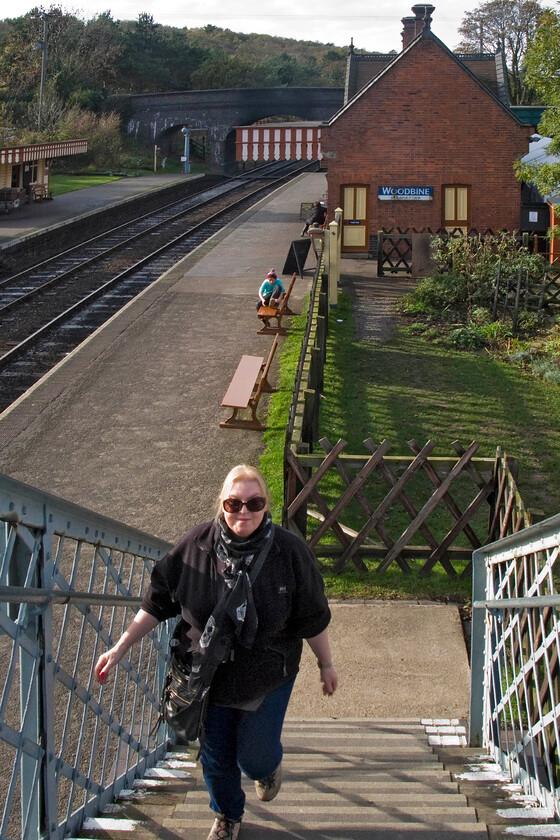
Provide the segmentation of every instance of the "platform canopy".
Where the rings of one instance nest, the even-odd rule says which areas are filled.
[[[87,152],[87,140],[81,138],[80,140],[58,141],[53,142],[7,147],[0,148],[0,165],[17,164],[49,159]]]

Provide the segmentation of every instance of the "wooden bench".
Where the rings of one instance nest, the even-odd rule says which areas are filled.
[[[41,202],[42,201],[53,198],[52,191],[47,189],[46,185],[42,184],[32,184],[33,190],[33,200]]]
[[[234,428],[249,429],[261,431],[267,428],[259,420],[256,413],[259,401],[263,392],[271,393],[275,390],[270,384],[268,378],[271,366],[278,344],[278,335],[276,335],[266,362],[263,357],[243,355],[233,376],[229,386],[223,399],[221,405],[233,409],[231,416],[218,424],[223,428]],[[251,419],[238,418],[238,413],[246,408],[251,411]]]
[[[259,318],[263,323],[263,327],[257,331],[260,334],[276,334],[285,335],[288,331],[282,327],[282,317],[296,314],[288,307],[288,303],[296,278],[296,273],[294,273],[288,288],[282,299],[280,306],[266,306],[262,305],[257,312]],[[276,320],[276,326],[271,326],[271,320]]]

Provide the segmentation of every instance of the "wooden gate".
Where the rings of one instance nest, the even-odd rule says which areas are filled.
[[[382,276],[386,274],[405,273],[411,274],[412,270],[412,234],[404,232],[397,228],[396,232],[383,230],[378,233],[378,276]]]
[[[368,570],[363,558],[379,559],[378,572],[384,572],[395,562],[405,574],[412,571],[408,559],[424,559],[420,574],[428,575],[438,562],[449,576],[456,576],[460,560],[461,574],[470,575],[472,551],[488,541],[488,522],[492,520],[495,479],[495,458],[474,458],[479,446],[475,441],[467,449],[457,442],[452,445],[457,457],[432,457],[435,443],[430,441],[422,448],[413,440],[408,442],[413,456],[389,456],[390,443],[385,439],[378,446],[370,439],[364,441],[367,456],[345,454],[346,442],[340,439],[334,446],[324,437],[319,443],[325,453],[296,455],[288,446],[286,452],[286,527],[300,535],[318,556],[335,558],[334,570],[340,572],[351,560],[359,570]]]

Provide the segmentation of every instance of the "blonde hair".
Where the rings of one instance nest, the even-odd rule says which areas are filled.
[[[217,499],[215,520],[217,520],[222,516],[223,510],[222,506],[223,500],[228,497],[235,482],[242,480],[252,480],[258,483],[261,493],[266,501],[267,510],[270,508],[271,499],[269,490],[264,477],[258,469],[249,465],[241,464],[232,468],[225,479]]]

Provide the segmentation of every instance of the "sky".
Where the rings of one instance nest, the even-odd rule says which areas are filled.
[[[145,12],[152,15],[156,23],[178,27],[195,28],[211,24],[238,32],[264,34],[347,46],[352,38],[356,48],[380,52],[401,51],[401,17],[410,16],[415,0],[372,0],[366,3],[362,0],[323,0],[319,3],[304,3],[300,0],[192,0],[123,0],[58,0],[9,0],[9,17],[19,17],[38,5],[47,9],[53,4],[86,19],[109,10],[115,20],[137,19],[139,13]],[[482,4],[483,0],[432,0],[436,10],[433,14],[432,30],[450,49],[454,49],[460,41],[457,31],[465,14]]]

